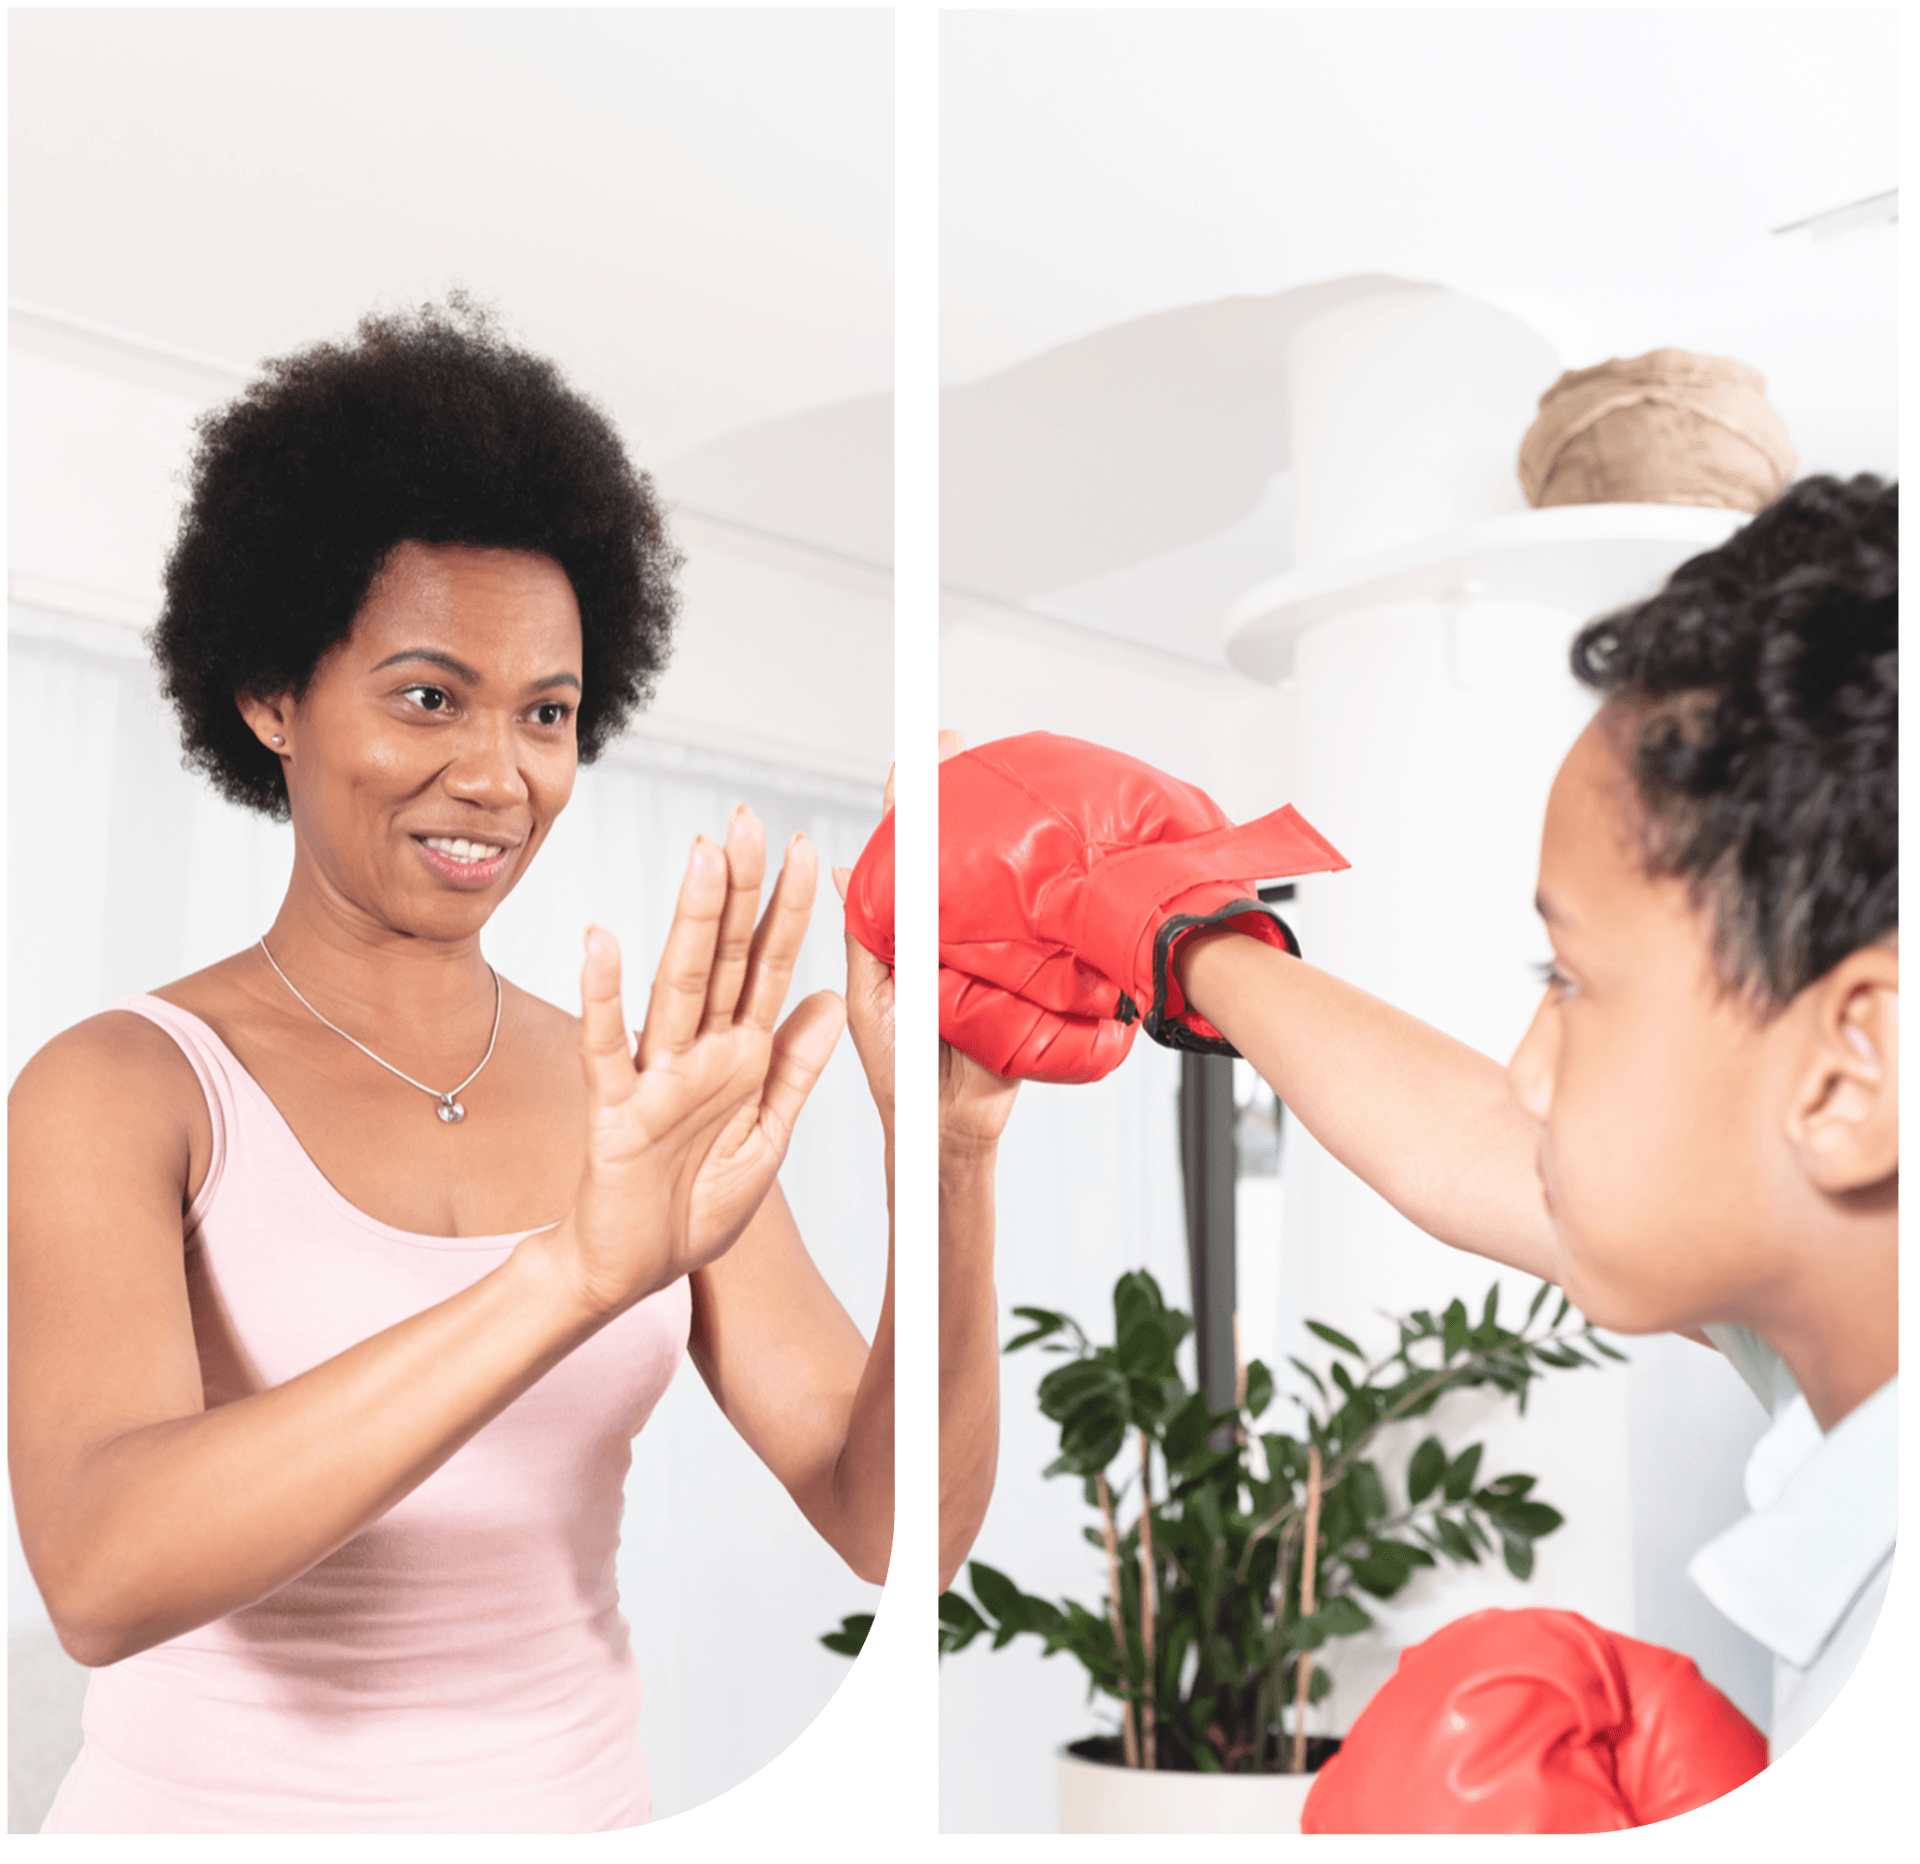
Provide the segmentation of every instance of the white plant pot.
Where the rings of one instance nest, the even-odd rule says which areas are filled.
[[[1318,1774],[1213,1774],[1134,1769],[1087,1760],[1062,1747],[1055,1755],[1061,1833],[1153,1833],[1176,1834],[1249,1833],[1298,1834],[1303,1804]]]

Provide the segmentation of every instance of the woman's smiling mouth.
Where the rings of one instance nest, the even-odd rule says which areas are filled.
[[[479,886],[489,884],[504,871],[512,849],[502,844],[445,836],[414,837],[428,866],[437,874],[460,885]]]

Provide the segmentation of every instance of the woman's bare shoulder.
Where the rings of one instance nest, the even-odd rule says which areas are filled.
[[[110,1147],[154,1146],[190,1162],[190,1174],[196,1186],[210,1156],[212,1129],[204,1091],[185,1052],[162,1025],[132,1009],[116,1008],[96,1014],[56,1035],[27,1062],[9,1093],[9,1121],[15,1140],[34,1144],[36,1134],[63,1159],[76,1162],[95,1142]],[[230,994],[242,953],[147,993],[208,1022],[219,1034],[220,1010]]]
[[[118,1009],[97,1014],[54,1037],[27,1062],[9,1093],[10,1174],[23,1183],[44,1169],[62,1177],[90,1169],[89,1159],[108,1164],[143,1157],[168,1180],[198,1184],[211,1149],[211,1123],[203,1091],[185,1054],[162,1027],[135,1012]]]

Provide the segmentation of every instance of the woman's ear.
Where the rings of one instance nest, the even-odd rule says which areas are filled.
[[[290,742],[290,694],[282,693],[264,697],[246,693],[235,695],[238,709],[260,742],[277,755],[286,756]]]
[[[1898,1171],[1898,947],[1890,943],[1858,949],[1809,988],[1797,1008],[1804,1013],[1805,1050],[1787,1111],[1785,1134],[1808,1179],[1820,1189],[1835,1194],[1864,1191],[1896,1180]]]

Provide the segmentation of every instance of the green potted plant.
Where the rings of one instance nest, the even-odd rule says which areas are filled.
[[[1392,1599],[1419,1568],[1499,1556],[1518,1579],[1531,1575],[1534,1544],[1563,1522],[1525,1473],[1483,1477],[1481,1443],[1449,1451],[1436,1434],[1421,1440],[1407,1467],[1403,1498],[1391,1494],[1376,1458],[1386,1426],[1427,1415],[1449,1392],[1489,1386],[1512,1395],[1523,1412],[1530,1383],[1546,1371],[1623,1358],[1561,1299],[1550,1321],[1542,1316],[1555,1291],[1543,1283],[1518,1331],[1500,1325],[1496,1284],[1473,1321],[1462,1302],[1396,1317],[1397,1346],[1377,1359],[1324,1322],[1306,1324],[1333,1353],[1326,1377],[1298,1359],[1298,1434],[1257,1427],[1276,1397],[1273,1373],[1258,1360],[1246,1366],[1236,1407],[1218,1412],[1181,1377],[1175,1355],[1192,1324],[1145,1271],[1130,1272],[1114,1286],[1114,1344],[1096,1345],[1070,1316],[1032,1307],[1014,1310],[1028,1325],[1004,1350],[1038,1347],[1063,1359],[1039,1384],[1041,1411],[1060,1426],[1060,1453],[1045,1473],[1078,1477],[1098,1521],[1084,1532],[1102,1552],[1108,1592],[1101,1608],[1035,1597],[983,1561],[969,1563],[970,1597],[956,1588],[940,1600],[943,1654],[990,1635],[995,1649],[1024,1634],[1074,1658],[1117,1712],[1116,1731],[1073,1743],[1061,1758],[1063,1830],[1279,1830],[1295,1828],[1311,1773],[1339,1743],[1309,1736],[1307,1709],[1331,1690],[1326,1647],[1374,1624],[1362,1599]],[[1110,1470],[1123,1455],[1128,1472],[1116,1493]],[[1222,1789],[1195,1787],[1201,1774],[1235,1783]]]

